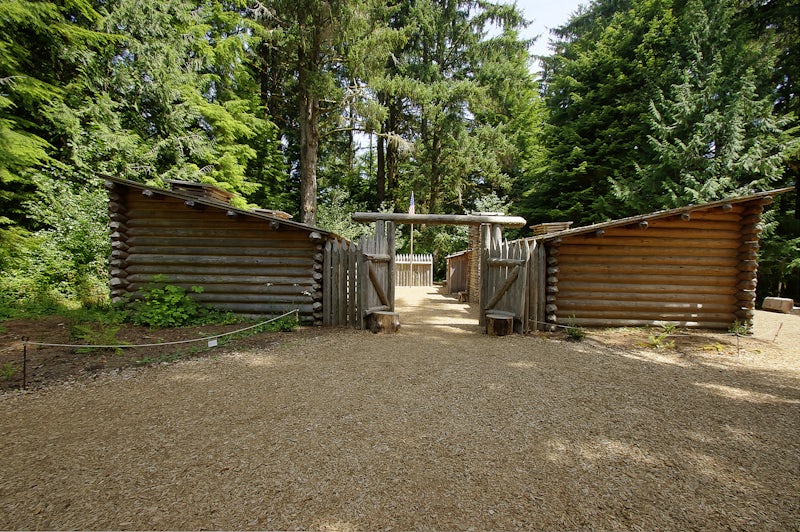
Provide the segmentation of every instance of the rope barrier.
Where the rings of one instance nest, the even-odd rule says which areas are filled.
[[[299,320],[299,309],[295,309],[281,315],[259,323],[237,330],[201,338],[166,342],[142,344],[93,345],[87,344],[69,344],[38,342],[30,341],[27,337],[23,337],[23,346],[30,345],[52,347],[91,348],[95,348],[99,349],[106,348],[130,348],[153,347],[165,346],[207,341],[236,334],[259,327],[266,324],[280,319],[292,314],[295,314]]]

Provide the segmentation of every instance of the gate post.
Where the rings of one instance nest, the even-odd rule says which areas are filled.
[[[479,309],[480,307],[479,322],[479,326],[485,326],[486,320],[484,306],[488,296],[489,279],[488,270],[488,260],[492,242],[491,228],[490,224],[481,224],[480,229],[480,242],[481,246],[480,253],[480,266],[479,270],[480,282],[480,295],[478,299]]]

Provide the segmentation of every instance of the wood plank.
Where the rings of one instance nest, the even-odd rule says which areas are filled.
[[[715,256],[683,256],[668,254],[647,255],[639,252],[635,254],[616,255],[585,253],[571,253],[569,249],[565,254],[559,257],[559,265],[597,263],[611,265],[667,265],[697,267],[736,267],[740,259],[734,251],[725,249],[726,253]],[[572,249],[583,249],[582,247]]]
[[[325,245],[324,250],[323,288],[324,292],[323,303],[323,326],[330,326],[334,325],[333,320],[333,312],[332,308],[334,303],[335,292],[333,284],[332,263],[333,243],[334,241],[328,240]]]
[[[508,276],[503,283],[497,290],[484,308],[488,311],[494,309],[495,305],[497,305],[503,297],[509,290],[517,280],[520,274],[521,266],[518,265],[513,267]]]

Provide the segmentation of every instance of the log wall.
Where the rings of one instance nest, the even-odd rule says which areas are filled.
[[[322,291],[323,243],[317,233],[219,208],[193,206],[181,199],[157,194],[144,195],[140,190],[111,183],[109,187],[112,250],[110,278],[113,300],[118,301],[128,296],[137,297],[143,287],[157,275],[165,275],[169,283],[186,288],[188,292],[192,286],[201,286],[204,292],[193,295],[197,300],[221,310],[249,316],[265,316],[281,314],[298,307],[302,322],[322,324]]]
[[[563,325],[573,323],[586,326],[635,326],[668,323],[692,327],[727,328],[736,321],[750,321],[755,300],[756,261],[762,204],[771,200],[760,198],[751,203],[729,204],[668,217],[654,219],[556,239],[547,243],[546,321]]]

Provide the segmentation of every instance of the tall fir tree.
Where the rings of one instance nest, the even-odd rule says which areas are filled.
[[[650,134],[648,138],[653,149],[653,159],[640,164],[635,175],[614,179],[616,195],[633,210],[674,207],[692,203],[700,203],[774,186],[783,174],[782,121],[773,115],[774,88],[765,83],[771,77],[774,53],[769,45],[753,40],[748,25],[734,23],[735,9],[731,2],[689,0],[683,7],[675,37],[676,49],[668,68],[678,79],[668,87],[658,90],[651,105]]]

